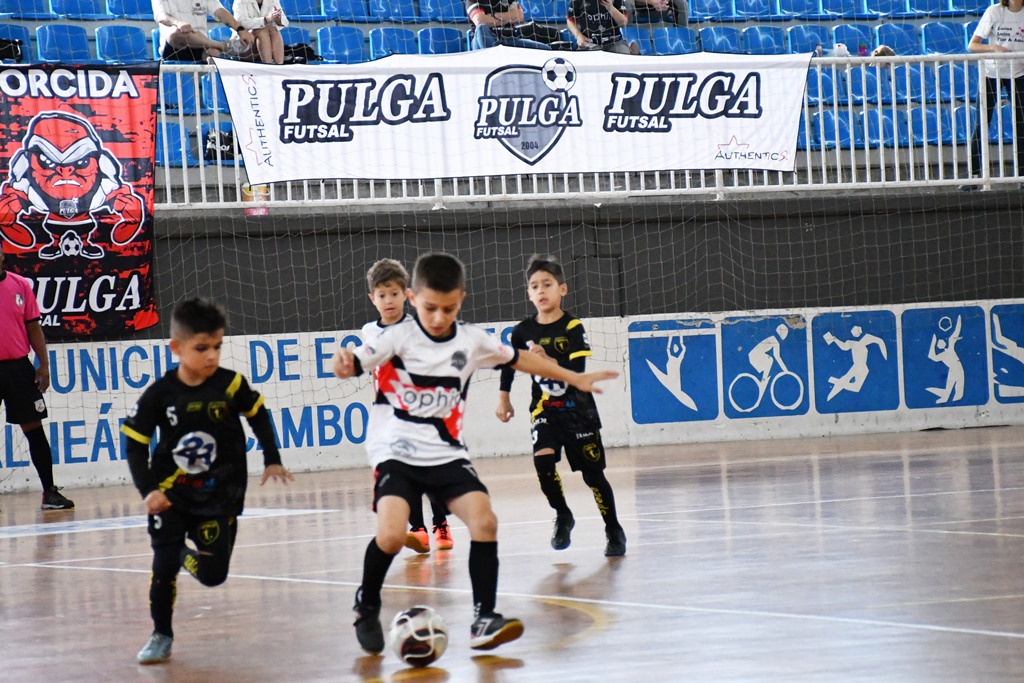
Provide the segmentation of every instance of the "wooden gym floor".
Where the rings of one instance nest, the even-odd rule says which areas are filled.
[[[150,555],[139,498],[129,486],[65,491],[79,505],[74,512],[40,512],[37,493],[0,495],[0,682],[115,681],[226,683],[342,681],[573,682],[623,683],[777,681],[1007,682],[1024,680],[1024,427],[875,436],[675,446],[611,451],[610,477],[630,543],[625,559],[603,558],[603,532],[592,498],[579,477],[560,467],[577,521],[571,548],[558,553],[549,547],[552,515],[539,491],[528,456],[476,461],[501,520],[499,610],[524,619],[524,638],[486,654],[469,650],[470,602],[465,528],[454,521],[455,549],[421,556],[404,549],[391,568],[384,594],[386,618],[401,608],[427,602],[447,618],[452,635],[448,651],[433,668],[409,670],[389,651],[379,657],[364,656],[354,639],[351,605],[365,547],[373,532],[367,469],[301,474],[290,487],[252,485],[228,583],[212,590],[180,575],[173,657],[164,665],[141,667],[133,659],[151,630],[147,602]]]

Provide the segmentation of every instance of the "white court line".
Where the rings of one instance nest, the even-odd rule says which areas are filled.
[[[673,605],[594,599],[529,593],[513,593],[499,592],[499,596],[537,601],[556,600],[563,602],[591,605],[602,608],[624,608],[673,612],[808,621],[869,627],[873,627],[1014,639],[1024,639],[1024,633],[965,628],[861,618],[742,609],[718,608]],[[357,588],[359,582],[243,574],[230,574],[229,578],[297,584],[334,586]],[[138,573],[149,573],[149,569],[143,570],[71,566],[51,564],[26,564],[18,566],[39,568]],[[443,593],[465,595],[470,594],[471,590],[461,589],[385,584],[385,589]]]

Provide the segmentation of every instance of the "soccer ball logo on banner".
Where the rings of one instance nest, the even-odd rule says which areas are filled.
[[[558,92],[565,92],[572,88],[576,80],[576,72],[574,66],[564,58],[560,57],[549,59],[542,67],[542,72],[545,85],[553,91]]]

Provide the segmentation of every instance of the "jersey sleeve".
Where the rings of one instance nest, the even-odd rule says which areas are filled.
[[[566,330],[569,341],[569,347],[566,359],[568,368],[577,372],[585,372],[586,359],[592,355],[592,351],[583,325],[581,321],[575,318],[567,325]]]
[[[24,314],[24,320],[26,323],[40,319],[41,315],[37,300],[28,281],[23,279],[21,280],[23,292],[23,296],[25,303],[23,308]]]
[[[981,39],[985,39],[989,38],[993,24],[994,14],[1000,6],[998,5],[992,5],[984,12],[975,29],[974,33],[968,40],[974,37]]]
[[[131,409],[127,418],[121,426],[121,433],[128,439],[147,447],[151,444],[153,435],[158,424],[159,416],[159,402],[157,385],[151,385],[142,395]]]
[[[476,327],[467,327],[475,337],[474,352],[473,351],[475,366],[483,368],[495,368],[514,364],[518,357],[518,350],[503,344],[497,336]]]
[[[505,392],[510,392],[514,379],[516,370],[511,366],[514,362],[501,366],[501,371],[499,385],[499,390]],[[514,327],[510,337],[510,343],[512,348],[516,350],[526,349],[527,346],[522,334],[521,328],[522,322]]]
[[[364,344],[356,348],[353,353],[357,362],[357,371],[370,371],[386,362],[396,354],[401,338],[405,337],[394,328],[390,327],[374,339],[364,338]]]

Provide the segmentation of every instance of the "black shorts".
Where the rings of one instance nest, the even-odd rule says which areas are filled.
[[[539,417],[532,424],[533,453],[549,449],[553,450],[557,461],[560,457],[563,447],[572,471],[600,471],[605,469],[606,459],[599,429],[595,428],[573,427],[552,422],[544,417]]]
[[[150,515],[148,519],[148,529],[153,549],[164,546],[184,546],[186,537],[194,541],[198,550],[219,554],[224,552],[231,553],[237,533],[237,518],[233,515],[213,517],[198,516],[187,513],[173,506],[157,515]]]
[[[40,421],[48,416],[46,405],[35,379],[35,367],[28,357],[19,359],[0,361],[0,402],[5,407],[7,423],[21,425]]]
[[[163,60],[200,63],[206,63],[206,53],[205,48],[187,46],[176,49],[168,43],[165,45],[161,56]]]
[[[422,495],[431,494],[439,501],[447,505],[449,501],[471,492],[477,491],[487,494],[488,490],[480,480],[472,464],[466,458],[455,461],[435,466],[413,466],[397,460],[388,460],[379,464],[374,473],[374,494],[373,509],[376,510],[377,502],[384,496],[393,495],[404,499],[411,505],[422,505]]]

